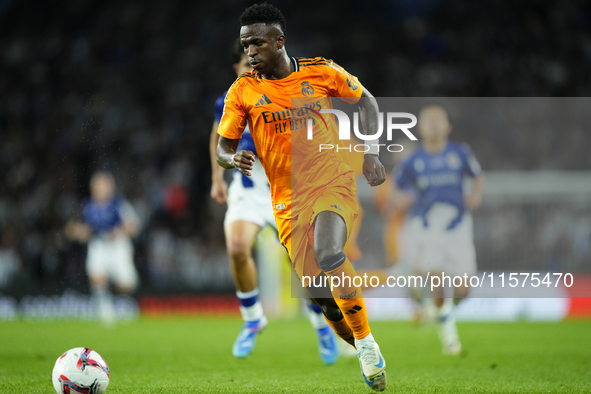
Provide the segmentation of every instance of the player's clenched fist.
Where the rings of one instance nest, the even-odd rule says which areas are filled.
[[[386,179],[386,173],[384,168],[382,164],[379,160],[377,155],[366,154],[364,158],[363,167],[363,173],[368,182],[369,185],[373,186],[377,186],[382,184]]]
[[[239,171],[243,174],[249,176],[252,174],[248,171],[252,171],[255,160],[255,156],[253,152],[244,150],[239,150],[233,155],[232,165]]]

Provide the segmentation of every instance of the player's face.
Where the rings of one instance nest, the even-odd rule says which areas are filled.
[[[434,106],[432,107],[428,107],[422,110],[419,116],[418,124],[419,128],[419,133],[423,141],[430,142],[439,142],[445,140],[450,133],[451,129],[446,111],[440,107]]]
[[[281,56],[281,52],[284,42],[284,37],[276,26],[268,25],[261,23],[255,24],[241,27],[240,36],[240,40],[243,47],[248,58],[249,64],[258,72],[264,75],[272,72],[275,68],[278,60]]]
[[[246,72],[248,72],[252,71],[252,67],[249,62],[249,58],[246,54],[241,57],[241,58],[240,62],[234,65],[234,68],[238,76]]]
[[[91,186],[91,191],[92,199],[98,201],[106,201],[112,198],[114,194],[115,188],[114,181],[110,177],[102,175],[98,175],[92,179]]]

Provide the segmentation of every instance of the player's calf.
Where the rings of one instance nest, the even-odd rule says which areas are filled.
[[[314,294],[314,300],[320,307],[327,323],[340,338],[354,347],[354,337],[353,332],[347,323],[341,310],[333,298],[329,289],[324,287],[319,288],[308,288],[309,293]]]
[[[361,288],[353,286],[353,279],[356,274],[350,262],[346,257],[344,253],[341,252],[318,263],[320,267],[328,277],[351,278],[349,281],[343,280],[340,287],[331,287],[331,293],[334,300],[343,314],[346,321],[353,332],[356,339],[361,339],[368,335],[371,331],[369,326]]]

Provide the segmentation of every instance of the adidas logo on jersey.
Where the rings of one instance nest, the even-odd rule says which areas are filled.
[[[342,209],[340,205],[330,205],[330,207],[337,209],[342,212]]]
[[[263,94],[261,98],[259,100],[255,106],[263,105],[267,104],[271,104],[273,102],[265,95],[267,94]]]

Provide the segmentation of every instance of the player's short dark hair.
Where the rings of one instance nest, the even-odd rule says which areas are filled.
[[[240,39],[237,39],[234,43],[232,50],[232,56],[233,64],[236,64],[240,62],[242,58],[245,54],[244,49],[241,44]]]
[[[265,2],[265,3],[256,4],[246,8],[240,17],[241,26],[246,26],[258,23],[264,23],[267,25],[278,25],[285,36],[286,32],[286,25],[287,23],[285,18],[279,9],[270,4]]]

